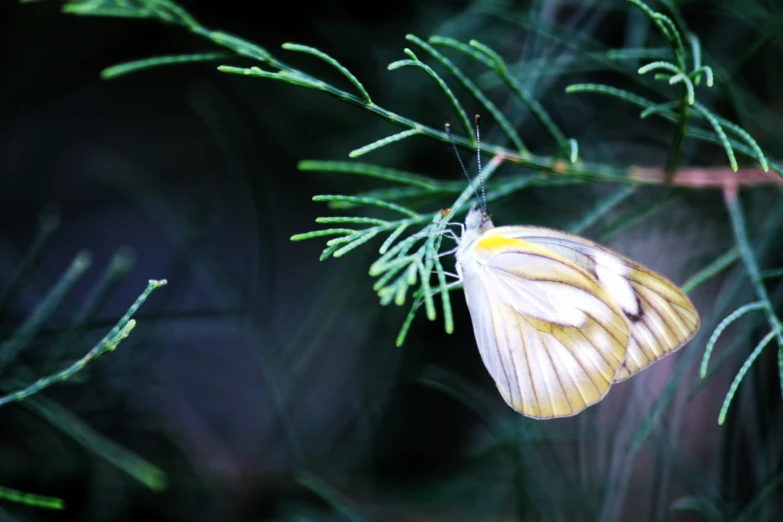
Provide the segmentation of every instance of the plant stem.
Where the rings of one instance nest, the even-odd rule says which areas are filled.
[[[665,183],[669,184],[673,178],[680,160],[684,139],[687,133],[688,107],[688,96],[686,88],[683,85],[682,90],[680,104],[680,116],[674,138],[667,161],[665,173]]]
[[[757,261],[752,249],[747,233],[744,216],[736,187],[724,189],[724,197],[731,221],[736,241],[747,273],[754,287],[757,297],[764,306],[764,311],[770,327],[775,333],[779,354],[783,355],[783,325],[777,316],[775,310],[763,281]]]

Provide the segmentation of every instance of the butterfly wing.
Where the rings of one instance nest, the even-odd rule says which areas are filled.
[[[617,381],[624,380],[665,356],[679,349],[691,339],[699,329],[699,315],[687,296],[674,284],[662,276],[635,262],[584,238],[551,229],[536,227],[501,227],[494,230],[506,237],[516,238],[554,252],[573,262],[592,275],[620,307],[628,320],[630,336],[627,357],[621,370],[616,377]]]
[[[463,286],[481,356],[505,401],[522,414],[536,418],[548,418],[570,416],[601,400],[622,368],[629,336],[627,323],[621,310],[592,276],[574,263],[558,255],[526,242],[491,235],[492,230],[457,255],[463,277]]]

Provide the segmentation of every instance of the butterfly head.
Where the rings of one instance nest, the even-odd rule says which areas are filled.
[[[481,167],[480,137],[479,126],[480,116],[476,115],[475,120],[476,126],[475,128],[476,132],[475,136],[479,187],[480,185],[480,193],[476,188],[462,160],[452,136],[450,125],[447,123],[445,127],[448,136],[463,172],[476,198],[478,208],[474,205],[468,213],[465,220],[465,225],[463,231],[463,240],[469,235],[476,237],[486,230],[495,228],[486,210],[486,198]]]
[[[493,228],[494,226],[487,212],[480,208],[473,207],[468,213],[465,220],[465,231],[477,231],[481,232],[487,229]]]

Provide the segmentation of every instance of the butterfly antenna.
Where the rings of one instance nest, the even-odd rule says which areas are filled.
[[[479,129],[480,125],[480,115],[476,114],[475,118],[476,136],[476,149],[479,180],[481,191],[481,204],[483,213],[486,214],[486,196],[484,184],[483,177],[481,162],[480,137],[480,133]]]
[[[451,131],[451,127],[449,123],[445,123],[445,129],[446,131],[455,154],[456,155],[463,172],[476,197],[477,201],[481,204],[481,199],[478,194],[474,186],[465,166],[454,141]]]

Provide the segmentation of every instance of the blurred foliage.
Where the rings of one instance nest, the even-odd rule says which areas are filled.
[[[133,316],[153,290],[166,284],[166,280],[152,281],[110,331],[84,355],[63,369],[38,378],[32,383],[24,384],[34,372],[19,361],[21,353],[33,344],[37,335],[92,264],[91,255],[83,250],[73,260],[70,265],[24,321],[12,331],[0,330],[3,338],[0,342],[0,374],[5,374],[0,383],[0,406],[21,401],[63,433],[71,435],[92,452],[114,464],[154,490],[165,488],[165,474],[139,457],[93,433],[76,418],[66,413],[56,414],[57,403],[50,404],[34,396],[51,385],[69,380],[94,360],[111,351],[127,338],[136,325]],[[68,327],[64,328],[51,344],[45,366],[52,366],[66,354],[65,350],[82,342],[84,325],[105,303],[117,283],[128,271],[132,262],[127,252],[120,250],[104,272],[81,309]],[[59,225],[59,212],[53,208],[47,208],[40,217],[38,233],[27,253],[20,260],[0,293],[0,312],[5,312],[44,252],[44,247]],[[0,486],[0,499],[46,509],[63,509],[63,499],[26,493]]]
[[[376,245],[379,257],[368,253],[330,275],[337,282],[310,295],[312,313],[293,313],[285,337],[258,348],[263,386],[275,424],[291,454],[285,486],[249,486],[274,497],[278,520],[478,520],[640,520],[636,501],[644,502],[646,520],[667,520],[686,512],[705,520],[778,520],[782,510],[776,491],[783,475],[783,452],[779,449],[783,366],[783,328],[775,312],[783,299],[774,268],[783,262],[776,241],[781,231],[780,166],[771,159],[781,156],[779,99],[761,87],[768,75],[781,76],[780,10],[767,2],[659,2],[653,8],[637,0],[597,2],[541,1],[525,2],[479,1],[425,26],[429,39],[407,34],[406,59],[391,62],[392,80],[372,78],[375,63],[344,65],[339,54],[302,44],[284,43],[281,48],[311,60],[317,75],[289,65],[267,49],[229,32],[209,29],[179,5],[167,0],[87,0],[65,2],[61,10],[71,14],[145,19],[181,28],[208,41],[210,49],[135,60],[103,69],[103,78],[117,78],[165,65],[214,67],[229,74],[274,80],[313,91],[280,100],[295,102],[324,93],[379,117],[377,122],[350,118],[335,105],[310,105],[309,119],[320,115],[355,130],[324,141],[330,154],[379,157],[379,162],[300,160],[299,170],[325,173],[331,191],[311,198],[352,214],[316,217],[316,222],[336,226],[293,236],[295,240],[330,236],[320,260]],[[456,145],[472,152],[477,145],[468,113],[485,116],[482,152],[492,157],[484,168],[488,201],[495,201],[496,223],[540,223],[608,241],[628,241],[644,227],[647,242],[667,232],[675,241],[662,242],[669,272],[690,274],[684,285],[702,310],[702,331],[671,365],[645,372],[613,399],[569,421],[537,424],[506,410],[477,369],[478,358],[452,363],[457,347],[473,345],[467,315],[449,299],[448,267],[437,257],[448,221],[467,211],[473,191],[455,175],[422,175],[416,155],[454,159],[439,152],[449,137],[432,119],[457,121]],[[330,434],[307,436],[296,389],[323,372],[329,334],[340,310],[355,310],[364,280],[354,270],[369,265],[381,304],[412,304],[396,343],[407,337],[406,355],[385,348],[400,317],[368,319],[373,336],[356,344],[375,351],[370,365],[339,393],[351,414],[325,409],[329,419],[310,421]],[[421,304],[430,320],[436,319],[436,294],[440,294],[445,332],[460,331],[460,342],[412,321]],[[425,452],[406,452],[406,440],[433,439],[441,460],[427,468]],[[214,288],[225,288],[226,268],[193,255]],[[356,459],[335,456],[346,431],[362,440]],[[411,382],[435,391],[435,397],[413,407]],[[333,47],[352,49],[351,31],[334,32]],[[274,338],[261,320],[248,329],[254,339]],[[688,435],[717,437],[705,455]],[[405,481],[398,477],[401,457],[417,460]],[[269,96],[256,102],[260,114],[283,105]],[[719,395],[723,405],[698,417],[695,410]],[[424,419],[436,408],[445,427],[439,431]],[[114,463],[131,461],[108,450],[100,454]],[[283,140],[303,148],[320,137]],[[641,107],[641,115],[624,110],[620,100]],[[418,136],[428,136],[438,147],[416,144]],[[714,435],[716,414],[728,432]],[[381,55],[399,43],[378,42]],[[774,340],[778,349],[767,356],[763,349]],[[702,352],[701,380],[693,378]],[[344,175],[356,176],[345,193]],[[347,365],[371,361],[354,355]],[[257,443],[265,451],[272,443],[266,437]],[[404,130],[389,135],[389,123]],[[109,447],[105,438],[90,448]],[[304,255],[285,246],[289,257]],[[387,110],[388,98],[401,110]],[[386,136],[357,147],[371,136]]]

